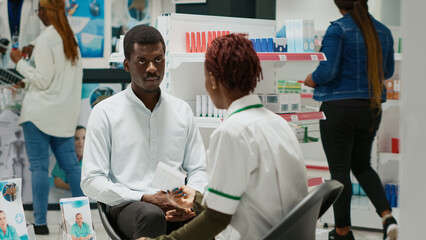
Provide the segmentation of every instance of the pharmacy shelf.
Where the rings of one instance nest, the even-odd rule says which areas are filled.
[[[326,61],[326,56],[322,53],[312,52],[310,53],[257,53],[260,60],[263,61]],[[181,63],[187,62],[191,63],[192,62],[205,62],[205,53],[173,53],[169,55],[170,68],[174,69],[180,66]]]
[[[293,113],[277,114],[280,116],[285,119],[285,120],[290,122],[295,121],[317,120],[322,120],[327,119],[322,111],[317,111],[319,112],[307,112],[297,113]]]
[[[282,117],[286,120],[290,122],[295,121],[316,120],[325,119],[325,116],[323,112],[305,112],[301,113],[296,113],[276,114]],[[201,128],[215,128],[219,127],[222,123],[223,119],[219,118],[201,117],[195,117],[196,122],[198,127]]]
[[[385,100],[387,101],[382,104],[382,110],[384,111],[392,107],[400,107],[401,105],[401,101],[399,100]]]
[[[207,117],[195,117],[195,119],[196,123],[199,128],[216,128],[220,126],[222,124],[223,120],[224,119],[219,118]]]
[[[305,98],[312,99],[313,97],[313,93],[302,93],[301,96],[301,98]]]
[[[390,153],[380,152],[379,155],[379,160],[380,164],[384,164],[389,161],[401,161],[401,154],[395,153]]]
[[[259,59],[262,61],[326,61],[326,56],[322,53],[316,52],[313,52],[309,53],[258,53]]]

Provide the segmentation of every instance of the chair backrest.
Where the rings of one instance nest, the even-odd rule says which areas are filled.
[[[315,236],[317,220],[335,201],[341,193],[343,189],[343,185],[335,180],[331,180],[320,185],[310,192],[300,203],[296,205],[292,211],[288,214],[274,227],[262,238],[265,240],[295,240],[293,239],[302,240],[314,240]]]
[[[104,203],[98,202],[98,209],[101,221],[108,235],[111,239],[112,240],[121,240],[126,238],[120,237],[120,236],[115,230],[113,226],[110,223],[108,217],[106,213],[106,206]]]

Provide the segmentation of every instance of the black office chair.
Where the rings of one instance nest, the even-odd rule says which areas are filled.
[[[315,240],[316,227],[317,221],[338,198],[343,190],[343,185],[335,180],[330,180],[320,185],[310,192],[300,203],[296,205],[292,211],[288,214],[274,227],[263,237],[263,240]]]
[[[110,223],[108,217],[106,213],[106,206],[104,203],[98,202],[97,201],[98,207],[98,209],[101,221],[103,225],[103,226],[111,240],[123,240],[127,238],[125,238],[120,236],[118,233]]]

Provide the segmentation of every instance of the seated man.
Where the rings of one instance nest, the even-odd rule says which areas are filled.
[[[125,59],[123,64],[126,71],[130,72],[132,84],[125,90],[101,102],[94,107],[88,122],[82,169],[82,179],[81,186],[84,192],[88,197],[107,204],[107,214],[111,221],[126,238],[137,239],[143,236],[155,237],[169,232],[183,225],[182,221],[191,218],[194,214],[178,206],[169,195],[153,187],[151,183],[158,163],[162,162],[176,169],[183,169],[187,174],[186,185],[203,193],[208,181],[206,167],[205,151],[200,133],[196,126],[193,113],[188,104],[181,100],[162,92],[159,87],[164,75],[165,67],[165,44],[161,35],[155,28],[144,25],[140,25],[131,29],[126,35],[124,41]],[[180,213],[171,218],[165,218],[165,211],[174,210]]]

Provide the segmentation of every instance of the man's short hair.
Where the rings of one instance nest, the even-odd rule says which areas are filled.
[[[146,25],[137,25],[128,31],[125,36],[124,41],[124,50],[125,58],[129,60],[132,53],[134,49],[134,45],[135,43],[142,44],[155,44],[159,42],[161,42],[163,49],[164,53],[166,49],[164,40],[161,34],[158,30],[153,27]]]

